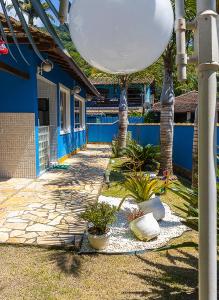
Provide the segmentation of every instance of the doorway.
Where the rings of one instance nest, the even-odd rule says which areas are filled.
[[[57,127],[57,86],[53,83],[43,77],[38,75],[38,118],[39,140],[39,151],[40,169],[40,173],[42,173],[53,163],[57,163],[57,137],[58,139],[57,132],[58,134]]]

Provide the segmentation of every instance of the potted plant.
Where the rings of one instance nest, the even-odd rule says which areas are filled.
[[[152,213],[145,214],[143,211],[139,210],[135,210],[128,215],[128,219],[130,223],[129,226],[131,230],[138,239],[142,241],[149,241],[153,239],[159,235],[160,233],[160,228],[158,223],[154,217]]]
[[[139,173],[135,172],[134,174],[127,176],[125,182],[123,184],[128,193],[122,200],[120,204],[118,209],[120,209],[124,201],[129,197],[133,198],[138,205],[140,210],[144,211],[145,214],[152,212],[155,219],[160,220],[165,217],[165,209],[161,201],[159,196],[154,196],[161,193],[167,183],[156,178],[151,179],[149,174],[145,174],[141,172]]]
[[[112,206],[106,203],[100,203],[96,202],[96,203],[89,205],[83,213],[81,214],[81,218],[86,221],[87,221],[92,224],[91,225],[88,229],[88,240],[92,248],[99,250],[103,249],[107,246],[109,239],[110,235],[110,231],[109,226],[110,225],[114,222],[116,218],[115,216],[117,209],[115,206]]]

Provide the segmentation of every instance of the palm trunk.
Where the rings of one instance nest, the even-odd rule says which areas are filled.
[[[192,163],[192,187],[194,188],[198,188],[198,107],[195,112],[194,130],[193,142],[193,146]]]
[[[122,88],[120,97],[119,110],[119,129],[118,140],[120,152],[126,147],[127,138],[128,122],[128,112],[127,93],[127,78],[124,77],[122,80]]]
[[[164,77],[163,88],[161,98],[161,105],[160,128],[160,137],[161,153],[161,157],[160,174],[162,175],[164,171],[168,171],[171,176],[173,173],[173,164],[172,160],[173,152],[173,146],[174,124],[174,103],[175,99],[173,87],[173,78],[171,70],[165,66],[165,73]]]

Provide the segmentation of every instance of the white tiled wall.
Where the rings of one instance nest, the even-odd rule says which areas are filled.
[[[36,178],[35,143],[35,113],[0,113],[0,177]]]

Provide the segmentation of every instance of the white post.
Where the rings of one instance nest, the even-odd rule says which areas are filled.
[[[216,179],[216,102],[217,86],[216,73],[218,69],[218,41],[216,25],[216,7],[215,0],[197,0],[198,43],[198,62],[199,96],[199,186],[199,300],[217,300],[217,202]]]
[[[187,70],[186,68],[187,64],[186,43],[185,33],[186,29],[185,13],[184,0],[175,0],[175,25],[176,39],[177,49],[176,62],[178,74],[178,77],[179,81],[183,81],[187,79]]]

